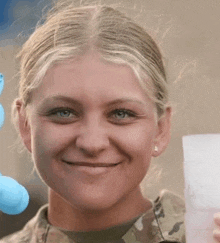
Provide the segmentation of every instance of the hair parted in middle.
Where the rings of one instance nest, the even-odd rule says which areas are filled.
[[[165,72],[161,54],[155,42],[145,30],[128,17],[119,11],[111,7],[103,5],[82,6],[76,7],[72,1],[67,1],[66,4],[56,4],[48,13],[45,22],[41,25],[37,26],[36,29],[23,46],[17,57],[20,61],[20,73],[19,96],[18,98],[22,100],[25,107],[31,102],[31,94],[40,84],[48,69],[54,65],[63,62],[63,61],[81,57],[92,49],[98,52],[103,60],[113,63],[129,65],[133,70],[146,94],[155,103],[157,110],[157,117],[160,118],[168,105],[168,92]],[[15,100],[12,106],[12,121],[16,127],[16,109]]]

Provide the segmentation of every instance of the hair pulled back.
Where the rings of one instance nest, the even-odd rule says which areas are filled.
[[[12,105],[12,121],[17,129],[17,121],[18,115],[16,109],[16,100],[21,99],[25,107],[31,102],[31,95],[35,88],[39,86],[48,69],[57,63],[61,63],[66,60],[77,58],[83,55],[91,49],[95,49],[100,55],[103,60],[113,63],[129,65],[133,70],[146,94],[156,105],[158,118],[162,116],[168,105],[168,92],[165,72],[161,54],[157,46],[153,40],[145,30],[128,17],[112,7],[100,5],[75,7],[71,0],[65,4],[58,4],[48,12],[45,22],[41,25],[37,26],[34,32],[25,43],[22,48],[17,57],[20,62],[20,72],[19,97],[15,99]]]

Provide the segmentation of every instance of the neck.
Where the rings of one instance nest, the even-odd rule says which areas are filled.
[[[151,202],[143,197],[140,190],[136,191],[131,195],[133,200],[127,200],[126,198],[116,205],[112,206],[111,208],[99,210],[92,210],[79,208],[66,202],[66,201],[51,189],[49,191],[49,199],[48,220],[50,224],[67,230],[74,231],[92,231],[105,229],[109,227],[115,226],[126,222],[140,215],[148,210],[152,208]]]

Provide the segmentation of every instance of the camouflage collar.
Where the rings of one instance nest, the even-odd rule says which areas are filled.
[[[65,243],[92,243],[96,242],[109,243],[149,243],[172,242],[185,243],[184,215],[185,209],[183,199],[173,193],[164,190],[156,200],[152,202],[153,207],[139,217],[123,225],[112,227],[109,232],[115,234],[115,232],[119,232],[119,237],[117,240],[114,236],[106,242],[105,231],[104,229],[102,237],[100,241],[100,231],[98,235],[99,239],[90,241],[91,240],[82,241],[82,236],[79,239],[70,237],[65,230],[53,226],[48,223],[47,218],[48,204],[41,207],[35,217],[30,220],[21,231],[17,232],[2,239],[0,243],[16,243],[20,242],[25,243],[56,243],[60,242]],[[88,238],[90,233],[94,235],[94,232],[86,232]],[[120,229],[126,230],[121,235]],[[74,235],[74,231],[70,234]],[[128,227],[127,229],[122,227]]]

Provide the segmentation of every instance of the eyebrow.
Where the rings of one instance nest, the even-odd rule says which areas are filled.
[[[50,103],[57,101],[64,101],[68,103],[74,104],[80,106],[82,106],[82,104],[77,100],[71,97],[61,95],[57,95],[49,97],[48,97],[42,100],[41,104],[45,104]],[[108,102],[104,103],[104,107],[106,105],[110,106],[112,105],[124,103],[129,102],[134,102],[143,105],[147,106],[145,105],[147,104],[137,99],[126,97],[118,99]]]
[[[43,100],[41,103],[41,104],[45,104],[50,103],[57,101],[64,101],[68,103],[72,103],[74,104],[81,105],[80,102],[79,103],[76,99],[66,96],[61,95],[57,95],[55,96],[51,96],[44,99]]]

